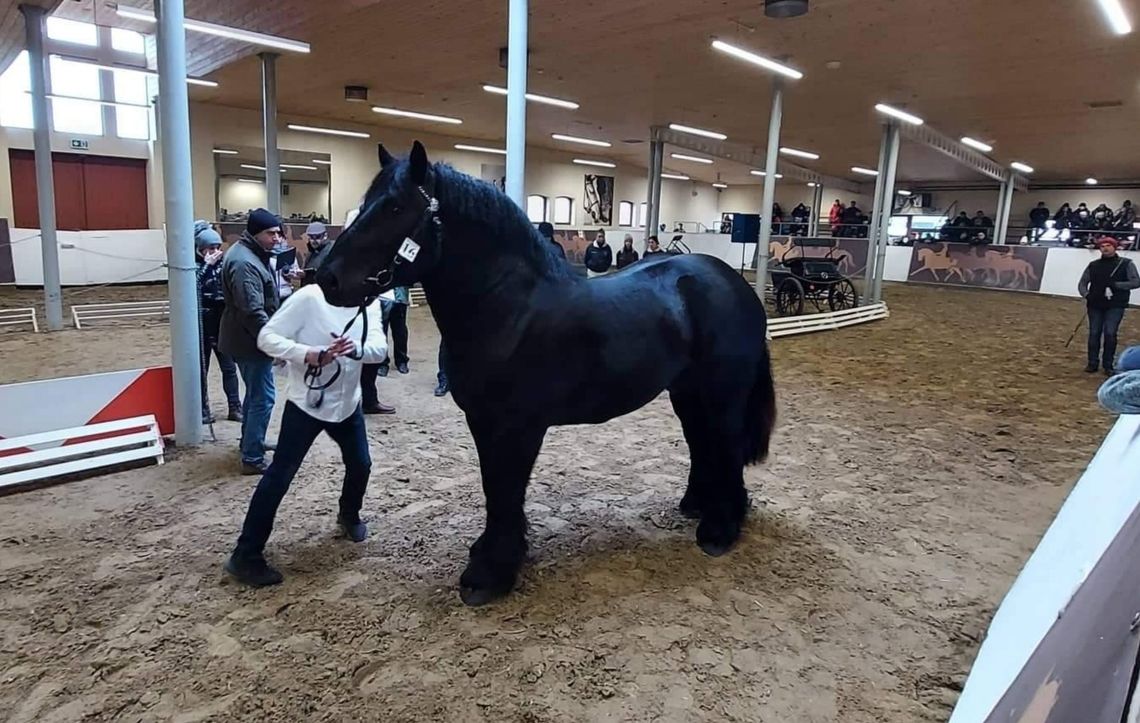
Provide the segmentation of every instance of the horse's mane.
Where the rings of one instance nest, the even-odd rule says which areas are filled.
[[[490,242],[510,247],[513,251],[530,261],[535,268],[548,275],[572,276],[569,265],[553,251],[553,245],[543,238],[519,206],[492,184],[469,176],[444,163],[435,163],[433,169],[436,179],[435,190],[443,216],[458,216],[462,221],[457,230],[445,227],[445,235],[462,235],[463,229],[469,226],[479,227],[481,234],[485,234]]]

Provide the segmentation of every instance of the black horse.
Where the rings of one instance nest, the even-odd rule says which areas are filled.
[[[316,276],[330,304],[355,307],[393,286],[421,282],[445,344],[445,364],[456,404],[464,411],[479,454],[487,516],[485,530],[471,547],[469,562],[460,579],[462,600],[471,606],[488,602],[511,591],[526,552],[525,490],[548,428],[555,425],[596,424],[635,411],[667,389],[690,449],[691,467],[680,509],[700,521],[695,536],[709,555],[722,555],[738,540],[749,503],[743,480],[743,466],[765,460],[776,412],[763,305],[749,284],[721,260],[699,254],[649,259],[613,275],[586,281],[552,252],[520,209],[498,189],[440,164],[430,165],[424,147],[416,141],[408,158],[397,160],[380,146],[381,170],[366,193],[359,216],[339,237]]]

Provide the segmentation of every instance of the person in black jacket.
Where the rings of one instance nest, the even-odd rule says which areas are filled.
[[[262,475],[268,467],[265,460],[266,445],[265,438],[275,400],[275,387],[272,369],[273,361],[258,348],[257,337],[263,327],[280,306],[277,283],[270,264],[273,248],[283,237],[280,220],[269,211],[259,208],[250,212],[246,229],[239,241],[228,249],[222,261],[221,279],[225,305],[220,326],[218,349],[234,358],[245,385],[241,442],[242,475]]]
[[[206,220],[195,221],[196,270],[200,320],[202,416],[203,424],[211,424],[216,420],[209,407],[208,388],[208,378],[211,355],[216,358],[222,375],[223,388],[228,404],[228,420],[242,422],[237,368],[233,359],[218,349],[221,320],[225,305],[221,282],[222,239]]]
[[[663,255],[667,255],[667,252],[660,248],[658,236],[654,235],[648,238],[646,251],[643,258],[647,259],[652,256]]]
[[[1046,231],[1046,222],[1050,217],[1050,212],[1044,202],[1038,202],[1035,208],[1030,211],[1029,218],[1029,223],[1030,229],[1028,234],[1030,243],[1037,243],[1040,239],[1041,235]]]
[[[987,216],[979,209],[972,220],[973,234],[971,243],[976,245],[991,243],[994,226],[993,220]]]
[[[623,247],[618,253],[616,259],[616,267],[620,270],[634,263],[639,259],[639,255],[633,247],[633,239],[630,234],[626,234],[624,238]]]
[[[549,243],[553,248],[556,255],[565,260],[566,256],[565,250],[562,245],[557,242],[554,237],[554,226],[548,222],[541,222],[537,224],[537,228],[539,235]]]
[[[613,250],[606,242],[604,231],[599,230],[595,239],[587,248],[584,255],[584,262],[587,268],[587,274],[590,278],[608,273],[613,263]]]
[[[1117,341],[1117,333],[1130,299],[1130,291],[1140,287],[1140,274],[1133,262],[1117,253],[1118,242],[1110,237],[1102,237],[1096,241],[1102,256],[1088,265],[1079,282],[1078,289],[1080,294],[1086,301],[1089,326],[1087,372],[1095,373],[1103,361],[1104,374],[1113,375]],[[1100,349],[1103,337],[1103,355]]]

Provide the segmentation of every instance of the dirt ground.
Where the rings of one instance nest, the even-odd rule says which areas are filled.
[[[744,538],[733,554],[710,560],[695,546],[693,525],[674,511],[686,478],[688,454],[666,398],[607,425],[553,430],[540,457],[528,498],[532,558],[514,595],[495,606],[469,610],[457,599],[456,582],[483,516],[474,445],[454,402],[432,397],[437,335],[426,308],[411,311],[412,374],[382,380],[382,397],[400,408],[397,417],[369,419],[375,473],[365,506],[373,537],[356,546],[333,535],[339,464],[332,442],[320,440],[286,498],[268,552],[288,576],[284,585],[264,591],[245,590],[226,578],[220,567],[235,537],[255,480],[237,476],[236,424],[217,424],[218,443],[172,454],[169,463],[0,498],[0,707],[11,721],[687,721],[706,720],[871,723],[946,720],[994,609],[1112,421],[1094,403],[1098,379],[1083,375],[1080,347],[1062,348],[1081,309],[1074,300],[909,285],[887,287],[893,316],[882,323],[773,342],[781,415],[772,460],[745,474],[755,505]],[[0,333],[0,382],[165,362],[166,325],[51,334]],[[1126,320],[1124,339],[1137,339],[1136,315]],[[111,293],[137,298],[161,289]],[[2,293],[0,306],[16,306],[12,292]]]

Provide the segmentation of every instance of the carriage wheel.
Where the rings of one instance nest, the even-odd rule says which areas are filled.
[[[828,293],[828,306],[833,311],[839,311],[854,308],[858,305],[858,295],[854,286],[850,280],[843,279],[830,286]]]
[[[775,303],[777,311],[781,316],[794,316],[803,314],[805,295],[802,284],[796,278],[788,278],[782,282],[776,290],[775,297]]]

